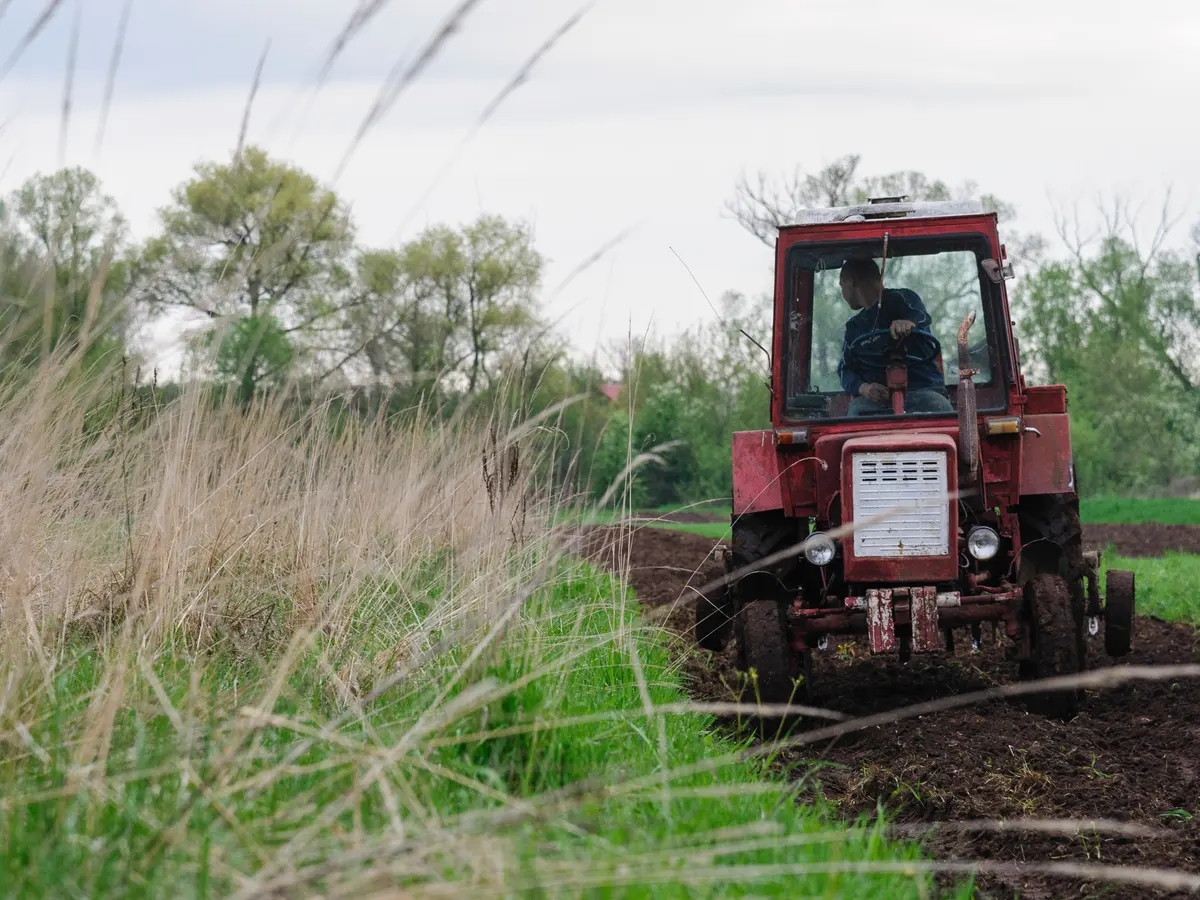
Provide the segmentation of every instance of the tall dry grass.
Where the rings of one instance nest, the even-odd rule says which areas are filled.
[[[528,465],[493,511],[480,468],[485,439],[427,417],[401,428],[336,414],[331,403],[301,409],[275,401],[244,408],[217,403],[198,389],[160,410],[110,379],[82,383],[49,373],[13,391],[0,408],[0,505],[0,560],[3,640],[31,649],[40,666],[52,665],[76,627],[99,618],[110,636],[118,622],[146,649],[162,646],[193,653],[217,641],[234,641],[259,650],[319,628],[344,641],[349,621],[358,613],[386,613],[363,589],[380,580],[403,585],[420,562],[442,552],[452,553],[455,604],[446,604],[446,614],[458,619],[512,585],[511,559],[519,501],[525,500],[528,531]],[[270,621],[262,621],[265,601],[272,601]],[[98,412],[109,421],[88,427]],[[546,510],[534,499],[534,518]]]
[[[323,699],[292,706],[304,718],[320,705],[331,740],[339,725],[362,720],[362,703],[391,689],[435,688],[435,702],[473,709],[451,685],[447,651],[466,647],[478,657],[497,643],[523,601],[549,580],[547,543],[528,539],[545,516],[545,493],[532,481],[534,452],[514,462],[513,451],[470,428],[419,416],[404,426],[337,414],[331,402],[303,409],[277,400],[239,409],[194,389],[162,409],[135,394],[116,370],[107,377],[80,379],[61,360],[9,390],[0,407],[0,723],[11,762],[55,760],[74,791],[106,796],[123,711],[145,707],[180,731],[196,727],[197,716],[226,730],[223,753],[206,759],[215,791],[245,774],[240,758],[254,753],[256,724],[247,709],[271,716],[298,671],[310,666]],[[258,672],[241,690],[200,699],[199,682],[222,669]],[[179,708],[159,669],[180,662],[189,670],[192,708]],[[57,747],[45,743],[49,721],[64,718],[64,688],[85,706],[65,715]],[[504,469],[499,483],[483,474],[483,453],[497,454]],[[92,658],[91,675],[81,683],[76,676],[80,657]],[[429,724],[447,714],[434,705],[423,711]],[[531,445],[517,435],[512,449]]]

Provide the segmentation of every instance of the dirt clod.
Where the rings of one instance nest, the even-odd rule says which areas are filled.
[[[1067,722],[1032,713],[1021,702],[998,702],[905,721],[851,735],[790,760],[795,764],[824,759],[816,788],[838,803],[847,818],[873,813],[882,802],[893,822],[916,823],[1019,818],[1115,819],[1165,829],[1165,837],[1063,836],[1006,832],[981,834],[932,829],[926,838],[928,851],[937,858],[1085,862],[1200,871],[1200,683],[1138,683],[1086,695],[1076,716]],[[623,535],[611,529],[591,529],[586,538],[594,558],[624,572],[650,614],[680,635],[679,646],[691,692],[699,699],[733,699],[735,647],[716,655],[694,648],[691,638],[695,589],[720,575],[711,540],[690,533],[644,528]],[[983,650],[972,654],[969,640],[960,635],[955,654],[915,655],[907,666],[890,657],[873,658],[862,643],[848,640],[815,654],[811,703],[854,715],[885,711],[928,699],[1016,681],[1015,664],[1005,660],[1004,641],[985,627]],[[1116,662],[1105,655],[1102,635],[1088,639],[1089,667],[1200,662],[1200,640],[1195,629],[1141,616],[1135,621],[1132,654]],[[1081,897],[1136,898],[1185,896],[1132,887],[1029,876],[1018,878],[981,877],[978,896],[1038,898]],[[1200,527],[1191,547],[1176,526],[1093,526],[1085,534],[1086,544],[1116,542],[1119,552],[1149,555],[1171,548],[1200,550]]]

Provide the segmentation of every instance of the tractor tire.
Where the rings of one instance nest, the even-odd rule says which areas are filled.
[[[1056,573],[1062,576],[1073,593],[1084,594],[1086,569],[1083,557],[1082,527],[1080,519],[1078,497],[1071,495],[1023,498],[1020,515],[1021,538],[1024,545],[1023,555],[1034,559],[1036,571]]]
[[[770,600],[755,600],[742,605],[736,617],[738,667],[749,676],[742,693],[742,702],[780,705],[792,702],[806,702],[808,690],[807,680],[797,687],[796,681],[799,659],[792,647],[783,604]]]
[[[716,597],[699,596],[696,602],[694,632],[697,644],[703,649],[718,653],[724,650],[733,632],[734,620],[730,608],[730,597],[728,589],[723,589]]]
[[[1133,624],[1135,613],[1135,577],[1133,572],[1122,570],[1109,570],[1106,577],[1105,594],[1105,647],[1107,654],[1113,657],[1125,656],[1131,651]]]
[[[798,520],[786,518],[779,510],[773,512],[745,514],[738,516],[734,516],[731,523],[731,539],[733,556],[744,564],[764,558],[784,546],[790,541],[796,541]]]
[[[738,571],[750,566],[792,544],[798,544],[802,536],[799,520],[787,518],[780,511],[735,516],[731,524],[731,541],[729,571]],[[765,593],[776,592],[796,574],[799,553],[764,568],[741,575],[729,585],[734,602],[749,602],[762,598]]]
[[[1081,673],[1085,667],[1084,605],[1081,597],[1076,599],[1063,576],[1043,572],[1025,584],[1026,625],[1028,629],[1032,652],[1030,658],[1019,663],[1021,678],[1030,681]],[[1074,717],[1083,693],[1077,689],[1029,696],[1028,705],[1033,711],[1065,719]]]

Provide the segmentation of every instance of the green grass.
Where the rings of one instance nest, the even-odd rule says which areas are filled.
[[[727,501],[707,500],[688,504],[676,504],[642,510],[638,511],[645,515],[659,515],[677,512],[693,512],[717,515],[727,519],[732,515],[732,505]]]
[[[1103,556],[1102,573],[1110,568],[1131,570],[1136,574],[1136,604],[1138,613],[1172,621],[1178,621],[1200,627],[1200,601],[1197,597],[1195,587],[1200,581],[1200,556],[1187,554],[1169,553],[1160,558],[1128,558],[1107,554]]]
[[[342,726],[321,730],[346,707],[331,684],[330,671],[348,671],[319,646],[290,668],[279,700],[266,699],[275,668],[219,654],[206,659],[161,656],[146,668],[125,667],[118,651],[80,645],[46,683],[39,671],[26,683],[28,738],[0,757],[0,894],[7,897],[222,897],[287,853],[300,870],[391,840],[402,827],[408,850],[373,851],[363,858],[395,861],[397,888],[456,882],[475,897],[516,895],[603,897],[911,897],[928,895],[925,875],[803,872],[810,863],[840,866],[919,859],[915,847],[886,841],[877,825],[844,829],[831,808],[804,803],[761,762],[733,762],[734,743],[712,732],[709,718],[693,714],[646,717],[643,708],[687,700],[660,633],[638,626],[635,606],[618,601],[618,585],[592,570],[577,569],[530,600],[500,642],[464,669],[470,647],[449,647]],[[125,685],[93,770],[80,770],[83,749],[97,742],[95,707],[115,690],[114,676]],[[287,895],[355,895],[348,876],[326,875]],[[395,751],[423,718],[454,706],[466,704],[404,752]],[[537,814],[540,799],[591,782],[593,792]],[[366,774],[390,747],[396,754],[376,782]],[[464,676],[440,705],[436,696],[460,670]],[[411,607],[411,616],[426,616],[432,602]],[[370,691],[369,672],[362,671],[359,694]],[[523,799],[534,803],[523,816],[513,814]]]
[[[563,521],[571,521],[589,525],[606,525],[631,516],[639,520],[639,525],[643,520],[678,512],[692,512],[715,516],[722,520],[718,523],[726,527],[732,515],[732,506],[726,501],[702,501],[697,503],[678,505],[672,505],[631,511],[608,508],[604,509],[592,509],[569,511],[560,515]],[[677,524],[675,523],[658,523],[662,524]]]
[[[1082,500],[1080,512],[1083,522],[1101,524],[1135,524],[1152,523],[1175,524],[1200,524],[1200,500],[1175,498],[1149,499],[1102,497]]]

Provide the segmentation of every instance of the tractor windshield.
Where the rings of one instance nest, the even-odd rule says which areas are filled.
[[[796,246],[789,252],[787,312],[785,339],[786,416],[793,420],[893,416],[892,394],[896,391],[896,364],[903,363],[906,416],[953,415],[958,377],[957,330],[966,316],[974,311],[976,319],[969,333],[970,356],[981,409],[1004,405],[1004,387],[995,376],[997,357],[991,311],[994,286],[984,265],[988,260],[987,243],[972,235],[964,238],[904,238],[890,241],[884,266],[882,241]]]

